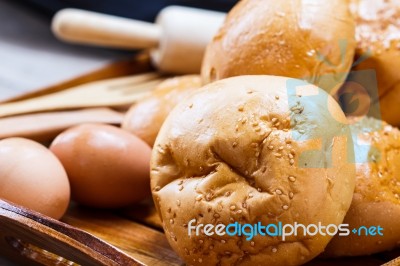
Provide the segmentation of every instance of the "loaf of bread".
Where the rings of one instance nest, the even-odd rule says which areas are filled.
[[[193,91],[201,86],[201,80],[199,76],[195,75],[188,75],[185,76],[168,79],[160,84],[149,96],[132,106],[128,112],[122,124],[122,128],[134,134],[151,146],[153,145],[161,126],[169,113],[175,106],[178,103],[193,92]]]
[[[299,265],[307,262],[322,252],[332,237],[331,235],[292,235],[285,238],[257,235],[247,241],[245,235],[206,235],[200,230],[198,235],[189,229],[197,225],[227,226],[236,222],[243,224],[294,224],[337,225],[342,222],[350,205],[354,189],[355,175],[352,153],[348,151],[346,136],[349,132],[347,124],[338,122],[345,120],[344,114],[337,103],[324,91],[310,84],[302,84],[308,89],[292,91],[286,89],[286,84],[294,79],[272,76],[241,76],[218,81],[203,88],[187,98],[174,109],[163,124],[153,149],[151,165],[151,185],[154,202],[163,222],[164,230],[173,249],[190,265],[234,265],[241,262],[245,265]],[[310,92],[316,93],[312,98]]]
[[[371,118],[364,118],[359,122],[355,123],[351,127],[354,138],[358,143],[355,147],[356,161],[356,185],[352,203],[343,223],[348,224],[350,229],[358,229],[363,226],[367,228],[373,226],[377,229],[371,234],[363,229],[359,233],[351,234],[348,236],[335,236],[328,246],[325,252],[325,256],[355,256],[368,255],[392,249],[400,246],[400,131],[384,122]],[[352,124],[357,118],[351,118],[349,120]],[[383,229],[378,232],[378,226]]]
[[[222,27],[207,48],[202,69],[202,77],[205,83],[233,76],[248,75],[274,75],[305,79],[314,84],[324,89],[332,95],[335,94],[345,79],[352,65],[356,42],[354,37],[355,27],[354,20],[350,13],[347,0],[317,1],[293,0],[242,0],[229,13]]]
[[[400,126],[400,77],[399,73],[400,65],[400,0],[351,0],[350,9],[355,16],[356,24],[356,39],[357,43],[356,54],[356,61],[360,59],[360,63],[355,66],[354,70],[358,71],[363,70],[374,70],[376,75],[377,83],[378,87],[372,86],[370,89],[378,91],[368,92],[372,96],[377,95],[380,99],[378,103],[376,98],[371,100],[379,104],[378,108],[384,121],[396,126]]]

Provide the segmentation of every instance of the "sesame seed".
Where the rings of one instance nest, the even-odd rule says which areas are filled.
[[[209,192],[206,196],[206,200],[209,201],[213,198],[212,197],[210,193]]]
[[[236,209],[236,207],[237,206],[234,205],[230,206],[230,210],[232,210],[232,211]]]
[[[284,205],[281,207],[285,210],[288,210],[289,208],[289,206],[288,205]]]
[[[181,205],[181,201],[179,200],[177,200],[176,203],[178,207]]]
[[[235,142],[232,144],[232,147],[236,147],[238,144],[239,143]]]
[[[180,186],[179,189],[179,191],[182,191],[184,187],[182,186]]]
[[[241,112],[245,109],[244,108],[243,106],[239,106],[238,110]]]
[[[276,188],[276,192],[275,190],[276,194],[281,195],[283,194],[281,190],[277,189]]]
[[[272,252],[275,253],[277,252],[277,248],[272,248]]]
[[[290,192],[289,194],[289,198],[292,199],[294,196],[293,192]]]
[[[276,100],[279,100],[280,97],[277,95],[275,97]]]
[[[289,181],[294,182],[296,181],[296,178],[293,176],[289,176],[288,180],[289,178]]]
[[[174,220],[172,219],[170,219],[170,224],[174,224]]]
[[[227,243],[226,242],[226,241],[222,239],[221,242],[223,244]]]
[[[183,180],[180,180],[178,183],[178,185],[182,185],[183,184]]]
[[[289,163],[291,164],[289,165],[293,165],[295,163],[294,159],[290,159]]]
[[[274,146],[273,145],[269,145],[268,148],[268,149],[273,150],[274,148]]]
[[[165,150],[161,147],[159,146],[157,149],[157,151],[161,154],[165,154]]]
[[[251,241],[250,244],[253,248],[255,245],[254,241]]]

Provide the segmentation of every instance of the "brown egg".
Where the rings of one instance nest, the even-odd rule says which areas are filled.
[[[116,127],[98,124],[86,124],[80,126],[74,127],[60,134],[51,145],[51,149],[61,161],[67,172],[71,184],[72,198],[81,204],[94,207],[107,208],[122,207],[139,201],[150,195],[149,166],[151,150],[149,146],[137,137]]]
[[[70,188],[66,172],[57,158],[47,149],[43,146],[30,140],[19,138],[11,138],[0,141],[0,198],[31,209],[56,219],[62,218],[68,206],[70,197]]]

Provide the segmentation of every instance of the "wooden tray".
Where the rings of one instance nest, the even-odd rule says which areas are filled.
[[[88,209],[71,204],[68,212],[60,222],[21,207],[16,206],[0,200],[0,254],[9,258],[22,265],[153,265],[184,265],[182,261],[170,247],[162,231],[161,223],[150,200],[125,210],[111,211]],[[400,251],[396,251],[367,257],[351,258],[336,260],[327,260],[317,259],[306,265],[311,266],[355,265],[372,266],[379,265],[396,266],[400,265],[400,259],[394,259],[400,255]]]
[[[60,222],[21,207],[0,200],[0,255],[16,262],[20,265],[154,265],[183,265],[184,263],[170,247],[162,230],[161,222],[155,210],[151,199],[142,203],[123,210],[97,210],[84,208],[72,203],[67,213]],[[349,258],[337,260],[325,260],[317,259],[308,264],[308,266],[358,265],[372,266],[381,265],[400,266],[400,251],[400,250],[367,257]],[[81,77],[77,80],[54,87],[45,89],[23,97],[31,97],[58,90],[67,89],[68,85],[79,83],[85,81],[90,81],[90,77]],[[134,64],[129,64],[131,74],[150,70],[147,60],[139,60]],[[115,73],[108,70],[103,73],[92,75],[92,79],[99,79],[103,76],[109,76]]]

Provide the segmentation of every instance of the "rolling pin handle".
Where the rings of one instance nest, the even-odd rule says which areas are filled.
[[[158,46],[161,38],[161,28],[157,25],[150,23],[109,15],[102,14],[83,10],[67,8],[57,12],[52,21],[52,32],[59,38],[68,42],[118,48],[129,49],[139,49],[154,48]]]

